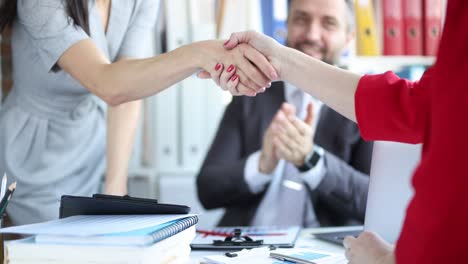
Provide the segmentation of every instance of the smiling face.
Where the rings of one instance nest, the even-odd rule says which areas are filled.
[[[287,46],[298,50],[310,56],[330,64],[336,64],[341,53],[347,46],[354,36],[354,30],[352,30],[349,21],[350,12],[344,0],[292,0],[288,18],[288,29]]]

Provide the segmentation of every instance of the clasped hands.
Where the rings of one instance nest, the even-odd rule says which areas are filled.
[[[296,110],[294,106],[284,102],[282,106],[275,115],[270,125],[264,135],[263,142],[259,164],[259,171],[265,174],[271,174],[275,169],[280,159],[282,159],[292,163],[297,166],[302,166],[305,158],[312,150],[313,146],[313,132],[312,128],[313,118],[313,109],[312,104],[308,104],[306,117],[304,121],[296,117]]]
[[[240,95],[253,96],[263,92],[271,86],[271,82],[276,81],[281,79],[280,72],[280,64],[277,56],[273,56],[282,46],[272,39],[262,34],[252,31],[233,34],[224,44],[218,41],[208,41],[200,44],[200,54],[202,63],[201,68],[204,70],[197,74],[199,78],[210,78],[214,80],[218,86],[234,95]]]

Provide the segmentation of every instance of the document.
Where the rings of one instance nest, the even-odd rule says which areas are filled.
[[[291,227],[218,227],[212,230],[197,230],[197,235],[191,245],[193,249],[218,249],[221,247],[213,245],[213,240],[225,240],[226,237],[234,235],[234,229],[240,229],[242,236],[250,237],[253,241],[259,240],[263,240],[263,246],[273,245],[279,247],[293,247],[301,229],[298,225]]]

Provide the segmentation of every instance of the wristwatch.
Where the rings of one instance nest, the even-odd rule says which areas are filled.
[[[320,160],[324,154],[324,149],[319,146],[315,145],[314,144],[313,151],[310,153],[305,157],[303,165],[297,167],[300,172],[306,172],[315,167]]]

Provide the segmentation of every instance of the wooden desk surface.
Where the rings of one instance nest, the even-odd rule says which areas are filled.
[[[323,241],[317,239],[311,234],[316,233],[324,232],[347,231],[356,230],[356,227],[333,227],[329,228],[311,228],[302,230],[296,243],[296,246],[307,247],[316,250],[328,251],[333,253],[344,254],[344,248],[341,246]],[[210,255],[223,254],[223,251],[208,251],[192,250],[191,255],[191,264],[197,264],[202,263],[203,257]]]

